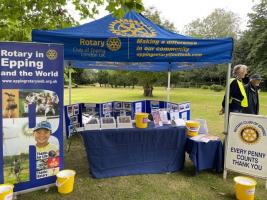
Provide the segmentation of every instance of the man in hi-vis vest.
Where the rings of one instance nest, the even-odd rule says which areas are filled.
[[[229,113],[231,112],[235,112],[244,113],[245,108],[249,107],[248,106],[248,101],[245,88],[243,83],[242,80],[243,79],[244,79],[247,73],[247,67],[248,66],[239,64],[240,65],[236,65],[233,69],[233,77],[235,78],[230,79],[230,83],[229,106]],[[222,103],[222,108],[220,112],[220,114],[223,114],[224,113],[225,103],[225,96]]]

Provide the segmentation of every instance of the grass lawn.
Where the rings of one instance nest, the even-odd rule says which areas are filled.
[[[212,200],[235,199],[233,177],[238,174],[230,172],[226,181],[222,180],[222,174],[218,174],[211,172],[201,172],[198,176],[194,176],[194,168],[190,160],[186,159],[185,167],[183,171],[167,174],[136,175],[132,176],[118,177],[97,180],[92,178],[89,174],[87,160],[84,148],[79,138],[75,138],[72,145],[70,152],[65,152],[65,168],[75,169],[77,173],[75,180],[75,188],[73,193],[64,196],[57,193],[55,187],[50,189],[48,192],[40,191],[33,192],[21,195],[17,198],[26,200],[41,199],[52,200],[56,199],[75,200],[94,199],[98,200],[107,199],[146,199],[144,200],[157,199],[205,200]],[[191,118],[203,118],[207,120],[209,132],[223,138],[223,116],[217,115],[220,109],[223,92],[214,92],[210,90],[198,89],[172,89],[170,99],[171,102],[176,102],[191,101]],[[133,89],[127,88],[110,88],[86,87],[72,89],[72,103],[81,102],[103,102],[116,100],[127,101],[145,99],[142,95],[142,88],[137,88]],[[267,200],[267,192],[264,188],[266,183],[263,180],[257,179],[256,196],[256,200]],[[267,93],[260,93],[260,100],[261,104],[260,109],[261,114],[267,115]],[[163,88],[155,88],[153,99],[162,100],[166,100],[166,90]],[[66,88],[65,93],[65,104],[68,104],[68,91]]]

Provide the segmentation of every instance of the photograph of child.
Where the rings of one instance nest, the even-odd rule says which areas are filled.
[[[33,133],[36,144],[36,178],[38,179],[54,175],[59,171],[59,147],[55,145],[48,142],[49,139],[52,133],[52,128],[50,122],[46,121],[40,121],[34,129]]]

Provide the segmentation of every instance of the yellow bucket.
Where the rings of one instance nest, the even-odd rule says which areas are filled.
[[[57,178],[56,184],[58,188],[58,192],[62,194],[67,194],[73,191],[74,179],[76,172],[73,170],[62,170],[56,174]]]
[[[0,184],[0,200],[12,200],[13,198],[13,191],[14,185],[10,184]]]
[[[135,117],[136,127],[139,128],[147,128],[148,124],[147,126],[148,120],[148,113],[135,113]]]
[[[255,180],[251,178],[242,176],[238,176],[234,178],[235,183],[235,187],[236,197],[238,200],[254,200],[255,195],[255,188],[256,184],[257,184]]]
[[[198,135],[198,132],[200,127],[200,123],[198,121],[194,121],[191,120],[187,121],[186,120],[187,134],[189,137],[193,137]]]

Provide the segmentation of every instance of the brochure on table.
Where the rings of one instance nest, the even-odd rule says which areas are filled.
[[[1,56],[0,54],[1,80],[1,102],[2,106],[1,113],[1,129],[0,133],[2,138],[0,151],[1,156],[0,163],[2,170],[0,170],[0,182],[14,184],[14,191],[19,193],[28,191],[39,188],[46,188],[50,185],[54,185],[56,180],[55,174],[59,171],[63,169],[63,92],[63,45],[34,43],[10,42],[0,42]],[[52,127],[46,130],[49,137],[45,138],[47,146],[41,146],[39,131],[45,127]]]

